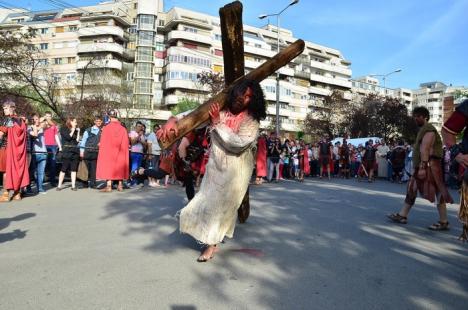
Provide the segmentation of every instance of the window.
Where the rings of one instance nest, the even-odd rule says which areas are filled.
[[[68,29],[70,32],[76,32],[78,30],[78,26],[76,25],[70,25]]]
[[[66,79],[67,77],[67,81],[72,82],[74,82],[76,77],[75,74],[67,74]]]
[[[48,28],[41,28],[40,31],[41,34],[47,34],[48,32]]]
[[[140,79],[139,78],[136,82],[136,92],[139,93],[152,93],[152,80]]]
[[[43,50],[47,50],[48,48],[48,43],[41,43],[40,45],[40,49]]]
[[[165,21],[160,19],[158,22],[158,25],[162,27],[165,25]]]
[[[254,47],[259,48],[263,47],[262,46],[261,44],[256,43],[255,42]]]
[[[54,63],[55,65],[59,65],[62,64],[62,58],[54,58]]]
[[[155,50],[158,51],[164,51],[165,49],[165,47],[163,43],[156,43],[155,46]]]
[[[68,64],[72,64],[75,63],[75,57],[67,57],[67,62]]]
[[[223,51],[218,49],[215,49],[215,53],[213,53],[217,56],[221,56],[222,58],[223,54]]]
[[[140,31],[139,35],[138,36],[138,45],[145,45],[152,46],[154,45],[153,40],[154,42],[154,33],[149,31]]]
[[[38,62],[39,65],[48,65],[48,59],[39,59]]]
[[[139,21],[138,25],[139,29],[153,30],[154,29],[155,21],[155,16],[151,15],[140,15],[139,17]]]
[[[55,30],[56,33],[63,33],[64,31],[64,27],[62,26],[58,26],[60,27],[56,27]]]
[[[134,72],[127,72],[126,80],[129,81],[133,81],[134,79]]]
[[[183,29],[184,31],[193,33],[197,33],[198,31],[198,29],[191,27],[184,26]]]
[[[136,108],[143,109],[150,109],[151,105],[151,96],[149,95],[140,95],[136,96]]]
[[[153,52],[151,47],[138,47],[137,50],[137,60],[142,61],[152,61],[153,59]]]
[[[152,63],[137,63],[136,72],[136,76],[139,77],[145,77],[152,78]]]

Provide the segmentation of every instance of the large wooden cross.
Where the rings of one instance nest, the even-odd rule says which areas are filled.
[[[234,85],[243,79],[251,79],[260,82],[288,63],[303,52],[305,44],[303,40],[298,40],[266,62],[248,74],[244,76],[244,44],[243,40],[242,5],[238,0],[226,5],[219,10],[223,52],[224,69],[225,89],[212,98],[208,100],[177,123],[178,135],[173,135],[167,140],[162,142],[162,148],[169,148],[173,143],[201,124],[209,120],[209,109],[212,103],[217,102],[221,108],[225,105],[229,91]],[[240,223],[244,223],[247,219],[250,212],[249,191],[248,189],[238,210],[238,218]]]

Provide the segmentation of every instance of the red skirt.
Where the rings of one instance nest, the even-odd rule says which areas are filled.
[[[6,149],[4,148],[0,148],[0,172],[5,172],[6,170]]]

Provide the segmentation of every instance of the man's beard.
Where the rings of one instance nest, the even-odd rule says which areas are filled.
[[[245,109],[241,101],[237,100],[231,105],[230,109],[231,113],[235,114],[239,114],[240,113]]]

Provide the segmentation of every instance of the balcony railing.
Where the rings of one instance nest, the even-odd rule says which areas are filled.
[[[87,67],[88,69],[105,68],[113,69],[122,70],[122,62],[118,60],[114,59],[101,59],[97,60],[94,60],[90,61],[82,60],[78,61],[76,66],[77,70],[81,70]]]
[[[80,28],[78,31],[78,36],[81,37],[90,37],[107,35],[111,35],[122,38],[123,39],[128,40],[128,33],[125,32],[122,28],[115,26],[98,26],[94,27],[90,27]]]
[[[124,51],[124,47],[121,45],[116,43],[100,42],[96,42],[98,43],[88,44],[82,44],[78,45],[78,53],[87,53],[106,52],[113,52],[122,55]]]

